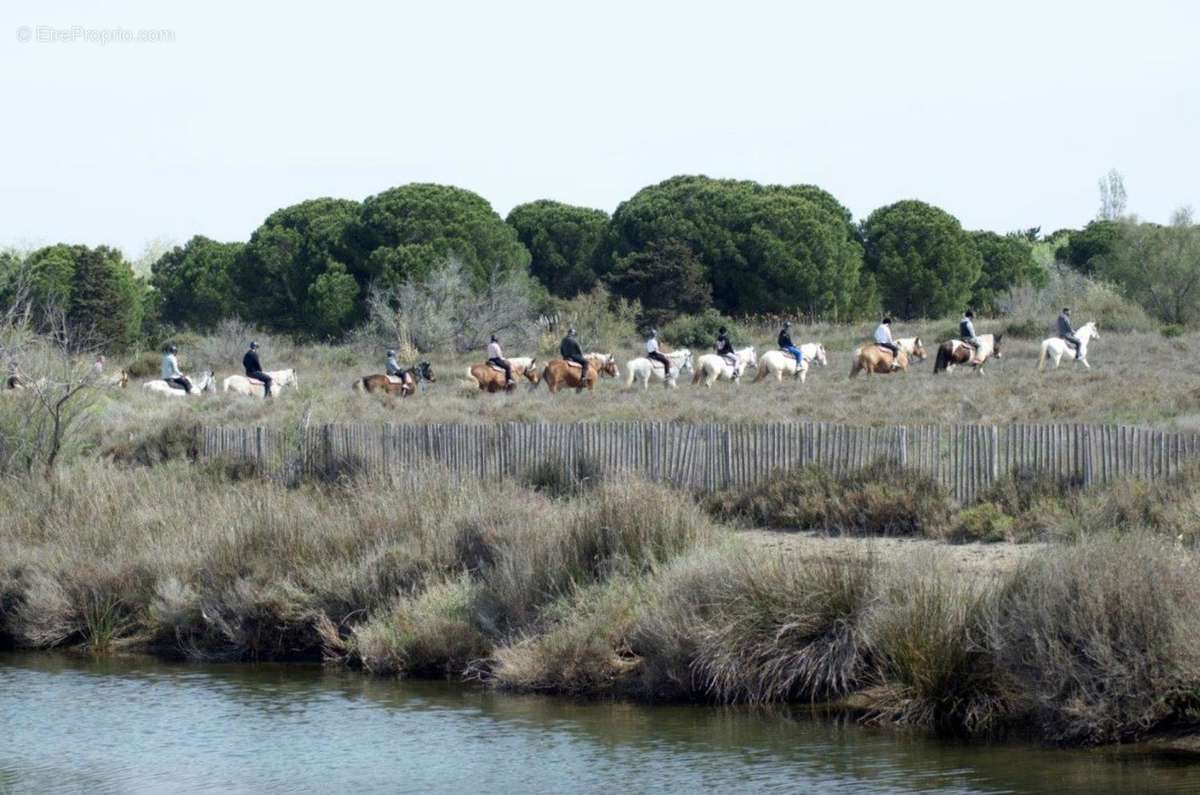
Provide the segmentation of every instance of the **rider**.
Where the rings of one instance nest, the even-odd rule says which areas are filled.
[[[487,360],[489,364],[501,368],[505,372],[506,380],[506,387],[513,386],[512,366],[504,357],[501,347],[495,334],[492,334],[487,349]]]
[[[584,356],[580,345],[576,338],[576,330],[572,326],[560,344],[560,354],[563,359],[569,362],[575,362],[581,366],[581,381],[586,381],[588,373],[589,362]]]
[[[738,357],[731,341],[726,327],[722,326],[718,328],[718,334],[715,345],[715,351],[717,355],[721,356],[732,366],[736,368],[738,364]]]
[[[899,368],[898,358],[900,353],[900,349],[893,339],[891,329],[891,317],[884,317],[874,333],[874,340],[875,344],[890,351],[893,356],[891,364],[891,369],[895,370]]]
[[[164,351],[161,370],[162,378],[170,386],[175,386],[181,388],[189,395],[192,390],[192,384],[183,374],[180,369],[177,358],[177,346],[171,343]]]
[[[801,350],[794,345],[790,335],[791,321],[787,320],[783,325],[778,338],[778,345],[779,349],[790,354],[795,358],[797,366],[797,372],[799,372],[803,358]]]
[[[404,376],[404,372],[397,360],[395,351],[389,349],[386,353],[386,374],[390,377],[394,377],[403,380]]]
[[[265,392],[265,397],[271,397],[272,379],[262,368],[257,351],[259,347],[257,341],[253,341],[249,343],[249,348],[243,358],[243,366],[245,370],[246,377],[250,379],[257,380],[263,383]]]
[[[960,320],[959,330],[960,336],[960,341],[972,348],[972,360],[979,347],[979,342],[973,324],[973,312],[968,309]]]
[[[656,329],[651,329],[645,344],[648,359],[661,363],[664,368],[664,378],[670,378],[671,365],[670,360],[667,356],[660,352]]]
[[[1067,345],[1073,348],[1075,352],[1075,357],[1077,360],[1081,358],[1081,342],[1075,333],[1070,318],[1070,309],[1064,307],[1057,320],[1057,327],[1059,336],[1065,341]]]

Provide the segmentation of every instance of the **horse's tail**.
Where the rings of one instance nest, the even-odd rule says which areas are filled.
[[[473,371],[473,367],[468,366],[466,370],[466,378],[468,383],[474,384],[476,388],[482,388],[482,386],[478,380],[474,375]]]
[[[1041,346],[1041,349],[1037,368],[1038,372],[1043,370],[1048,356],[1049,343],[1044,341]]]
[[[950,356],[947,344],[942,344],[938,349],[933,372],[936,374],[946,371],[949,364]]]
[[[704,369],[704,365],[700,364],[699,366],[693,368],[693,372],[692,383],[694,385],[700,383],[703,373]]]
[[[753,383],[758,383],[766,377],[770,368],[766,366],[756,367],[756,375],[752,382]]]
[[[855,378],[862,368],[861,354],[853,359],[852,366],[849,375],[850,378]]]
[[[365,384],[366,378],[361,377],[354,380],[352,384],[352,390],[357,392],[361,392],[365,391]]]
[[[625,381],[624,385],[626,389],[632,388],[635,376],[632,362],[628,362],[625,377]]]

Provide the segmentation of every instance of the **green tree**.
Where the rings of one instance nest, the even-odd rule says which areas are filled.
[[[531,256],[517,238],[516,231],[502,220],[486,200],[472,192],[455,187],[432,184],[410,184],[382,192],[365,200],[352,235],[357,265],[366,279],[377,279],[386,285],[397,285],[406,281],[425,277],[452,256],[462,263],[476,288],[482,288],[495,276],[527,271]]]
[[[975,286],[971,302],[974,307],[987,310],[995,310],[997,301],[1012,288],[1028,284],[1038,287],[1044,286],[1048,275],[1036,262],[1033,255],[1033,248],[1026,233],[1003,236],[987,231],[977,231],[969,233],[982,259],[982,272]]]
[[[750,181],[716,180],[701,176],[680,176],[642,190],[618,208],[611,222],[618,259],[647,248],[652,242],[673,240],[687,245],[703,265],[717,306],[729,313],[797,310],[810,316],[845,317],[852,309],[852,301],[859,287],[862,253],[850,221],[850,213],[828,193],[814,186],[765,186]]]
[[[1171,226],[1163,226],[1127,220],[1120,223],[1118,236],[1110,252],[1096,260],[1096,273],[1117,285],[1122,292],[1137,302],[1159,321],[1171,324],[1193,324],[1200,320],[1200,227],[1191,222],[1190,213],[1178,213]]]
[[[705,277],[703,267],[688,245],[675,241],[653,241],[645,250],[631,254],[621,259],[606,279],[615,293],[626,298],[639,301],[641,306],[639,321],[643,326],[663,326],[679,315],[702,312],[712,306],[712,289]]]
[[[120,251],[104,246],[93,248],[74,246],[74,275],[71,301],[68,307],[68,320],[82,337],[90,337],[102,345],[124,347],[136,342],[141,332],[145,285],[134,273],[129,263],[125,261]]]
[[[242,243],[221,243],[202,236],[195,236],[183,246],[177,246],[160,257],[153,263],[150,283],[157,291],[159,296],[158,315],[163,322],[187,325],[195,329],[208,330],[220,321],[236,314],[235,294],[232,276],[234,264],[245,247]]]
[[[550,200],[540,200],[516,206],[505,220],[516,232],[519,240],[531,253],[530,272],[554,296],[569,298],[592,289],[600,277],[608,270],[609,248],[608,242],[609,216],[604,211],[570,205]]]
[[[1083,230],[1070,232],[1066,243],[1057,249],[1056,258],[1060,261],[1064,262],[1085,275],[1092,275],[1099,258],[1111,253],[1122,229],[1119,222],[1106,220],[1091,221]]]
[[[363,297],[368,277],[349,238],[358,221],[360,205],[351,200],[319,198],[275,211],[255,232],[231,267],[231,279],[236,294],[235,309],[246,320],[277,330],[313,336],[335,335],[350,329],[363,315]],[[351,311],[345,311],[346,275],[355,280],[356,292]]]
[[[905,200],[875,210],[863,224],[863,235],[866,245],[865,265],[875,276],[881,291],[885,308],[905,318],[936,317],[961,310],[969,301],[982,270],[982,259],[972,240],[954,217],[942,210],[917,200]]]

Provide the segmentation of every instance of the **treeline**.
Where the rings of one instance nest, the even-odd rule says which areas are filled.
[[[984,312],[999,309],[1001,300],[1013,287],[1042,285],[1048,275],[1032,254],[1039,230],[1008,234],[965,230],[953,215],[921,201],[905,200],[877,209],[860,222],[827,191],[811,185],[785,186],[682,175],[640,190],[612,213],[545,200],[519,205],[503,220],[481,196],[453,186],[417,183],[391,189],[363,200],[314,199],[275,211],[245,242],[220,242],[197,236],[158,259],[148,280],[137,278],[118,250],[58,245],[0,259],[0,299],[21,273],[35,306],[56,306],[119,346],[175,328],[208,329],[225,318],[240,317],[264,328],[310,339],[338,339],[361,325],[368,315],[372,290],[419,284],[452,258],[465,275],[468,289],[483,292],[518,286],[532,305],[545,309],[603,285],[614,299],[636,300],[641,324],[664,324],[682,315],[785,313],[799,318],[850,321],[889,312],[904,318],[944,316],[970,306]],[[1127,221],[1098,221],[1079,231],[1060,230],[1057,258],[1085,273],[1110,278],[1165,323],[1191,323],[1200,304],[1196,230],[1189,216],[1168,228]],[[1162,262],[1148,269],[1139,264],[1151,248]]]

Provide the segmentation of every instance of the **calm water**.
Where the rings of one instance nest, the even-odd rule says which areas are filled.
[[[1200,767],[1153,760],[1119,761],[1100,753],[1055,751],[1011,746],[971,746],[914,739],[844,723],[726,709],[577,703],[557,699],[504,696],[442,683],[400,683],[300,666],[183,666],[144,661],[95,661],[43,654],[0,656],[0,792],[150,792],[173,791],[272,792],[694,792],[698,791],[895,792],[1127,792],[1200,791]]]

